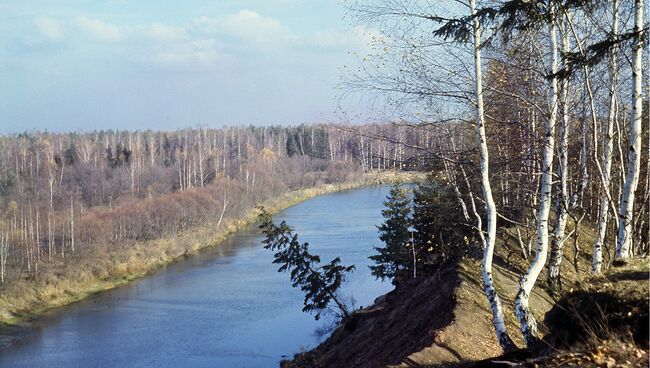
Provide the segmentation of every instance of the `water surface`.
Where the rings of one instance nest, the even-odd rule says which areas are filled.
[[[30,334],[15,345],[0,353],[0,366],[5,367],[245,367],[275,367],[283,356],[291,356],[300,349],[315,346],[319,341],[314,332],[325,323],[314,320],[313,316],[302,312],[303,296],[300,291],[291,287],[288,274],[278,273],[270,252],[261,248],[261,236],[255,226],[234,235],[219,246],[170,265],[166,269],[122,287],[99,294],[81,302],[58,309],[38,321]],[[290,208],[276,216],[276,220],[284,219],[298,232],[302,241],[308,241],[313,253],[319,254],[325,263],[338,255],[344,264],[354,264],[358,267],[344,287],[343,294],[353,294],[357,306],[369,305],[373,299],[391,289],[390,283],[377,281],[370,274],[368,257],[379,244],[375,225],[381,223],[382,202],[389,191],[387,186],[380,186],[320,196]]]

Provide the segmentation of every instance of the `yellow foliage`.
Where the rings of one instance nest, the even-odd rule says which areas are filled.
[[[12,200],[8,202],[6,211],[9,213],[14,212],[18,207],[17,202]]]
[[[266,161],[275,161],[277,158],[275,154],[272,150],[268,148],[264,148],[261,152],[261,157]]]

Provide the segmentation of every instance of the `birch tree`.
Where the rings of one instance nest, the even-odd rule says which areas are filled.
[[[6,266],[9,253],[9,233],[4,231],[0,232],[0,280],[3,284],[5,282]]]
[[[606,127],[604,133],[602,158],[601,159],[603,186],[600,193],[598,214],[596,235],[594,241],[594,245],[592,261],[592,273],[600,273],[602,266],[602,250],[606,233],[608,221],[610,202],[610,195],[608,194],[611,180],[611,171],[613,152],[613,142],[614,128],[617,110],[617,91],[618,77],[617,48],[615,45],[609,52],[609,77],[610,81],[609,100],[609,108]],[[619,5],[617,0],[612,0],[612,33],[616,35],[619,32],[618,27],[619,22],[618,9]]]
[[[529,297],[538,277],[546,262],[548,247],[548,227],[553,175],[553,162],[555,138],[554,134],[557,118],[559,97],[557,72],[558,68],[557,25],[557,8],[553,1],[549,0],[548,4],[549,18],[548,26],[549,30],[549,51],[550,55],[549,68],[549,75],[551,95],[549,117],[545,119],[541,169],[540,198],[537,214],[537,247],[535,257],[526,273],[521,278],[518,292],[515,301],[515,311],[521,325],[521,330],[528,347],[537,342],[537,327],[535,319],[529,308]]]
[[[508,333],[503,314],[503,310],[500,298],[495,288],[492,272],[492,265],[496,234],[497,210],[492,194],[489,172],[489,156],[486,133],[483,96],[482,79],[481,40],[481,29],[479,21],[476,15],[476,0],[470,0],[470,9],[472,17],[473,48],[474,54],[476,111],[476,123],[480,162],[481,186],[487,213],[487,231],[484,237],[482,233],[483,229],[478,228],[481,235],[484,250],[482,262],[482,273],[483,287],[491,309],[495,331],[500,344],[504,351],[512,350],[515,346]]]
[[[557,195],[555,213],[555,223],[552,240],[550,259],[548,269],[548,276],[549,282],[552,287],[559,287],[560,268],[563,254],[563,246],[565,239],[565,231],[568,218],[569,178],[568,168],[569,164],[568,156],[569,142],[569,134],[568,130],[570,125],[569,108],[569,78],[563,78],[560,84],[561,90],[561,101],[562,112],[559,121],[558,137],[559,141],[558,154],[558,167],[559,187],[557,191]],[[569,41],[568,24],[569,20],[567,20],[562,28],[562,52],[565,53],[569,51]]]
[[[615,254],[616,258],[627,258],[631,256],[632,228],[635,193],[639,180],[641,158],[642,108],[643,102],[642,98],[643,88],[642,84],[643,48],[644,36],[643,25],[643,12],[644,0],[634,0],[635,19],[634,24],[632,68],[633,86],[632,100],[633,104],[632,117],[629,134],[627,168],[626,178],[620,202],[618,234]]]

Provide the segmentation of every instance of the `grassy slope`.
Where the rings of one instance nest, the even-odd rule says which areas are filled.
[[[216,246],[232,233],[256,221],[257,210],[253,209],[243,218],[225,218],[218,229],[211,223],[199,226],[164,238],[138,243],[134,246],[91,257],[73,260],[79,263],[78,267],[69,267],[57,274],[51,274],[36,281],[23,281],[15,283],[0,294],[0,335],[12,329],[8,326],[24,323],[50,309],[77,301],[95,293],[110,289],[146,275],[168,264],[206,247]],[[416,173],[388,172],[366,174],[356,180],[335,184],[330,184],[289,192],[271,199],[262,204],[272,213],[277,212],[318,195],[400,180],[405,181],[413,180],[421,176]]]
[[[475,361],[496,356],[501,352],[491,322],[491,315],[487,301],[483,293],[480,269],[480,260],[468,258],[455,265],[444,267],[431,277],[403,285],[357,314],[353,328],[349,324],[336,330],[329,339],[314,350],[299,357],[290,367],[391,367],[436,366],[442,364],[454,364],[460,361]],[[503,302],[506,321],[511,335],[518,346],[524,346],[513,306],[520,275],[528,263],[523,258],[515,235],[517,230],[501,228],[499,232],[495,265],[495,281]],[[575,270],[573,240],[566,242],[565,257],[562,267],[564,290],[568,292],[584,288],[588,285],[597,284],[589,274],[590,255],[579,251],[576,260],[580,273]],[[544,316],[557,302],[546,287],[546,270],[543,271],[531,297],[531,309],[538,322],[541,335],[547,334],[548,330],[544,323]],[[593,231],[583,224],[577,244],[588,251],[593,240]],[[642,268],[647,276],[647,260],[643,260]],[[623,285],[615,282],[613,288]],[[584,276],[591,280],[585,282]]]
[[[544,317],[543,321],[548,332],[543,338],[543,343],[531,350],[522,350],[483,360],[443,365],[449,368],[511,367],[648,367],[649,361],[648,347],[649,305],[649,258],[638,258],[628,261],[625,265],[615,265],[602,275],[586,277],[573,283]]]

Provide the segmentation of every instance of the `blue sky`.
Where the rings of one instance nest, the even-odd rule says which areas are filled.
[[[56,131],[106,129],[170,129],[185,127],[245,124],[290,124],[337,121],[339,117],[336,87],[344,65],[353,68],[358,62],[358,56],[368,52],[368,42],[377,32],[345,21],[345,10],[339,0],[207,0],[189,1],[153,0],[108,0],[100,1],[66,0],[16,1],[0,0],[0,133],[12,133],[34,129]],[[352,114],[365,112],[362,106],[343,106]]]

